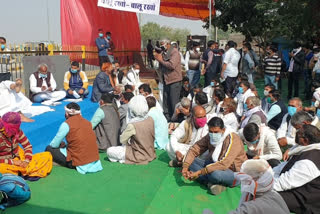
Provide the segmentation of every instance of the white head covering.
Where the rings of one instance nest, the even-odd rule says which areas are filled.
[[[146,100],[144,96],[140,95],[137,95],[132,98],[129,103],[128,110],[127,119],[127,123],[132,123],[142,121],[146,119],[147,118],[148,110],[148,105]]]
[[[235,176],[236,181],[241,181],[241,191],[242,195],[241,196],[240,205],[245,202],[256,198],[256,194],[260,194],[260,195],[273,189],[273,185],[274,181],[273,176],[273,171],[267,161],[263,159],[257,160],[248,160],[243,163],[241,167],[240,173],[236,173]]]
[[[74,115],[81,114],[81,110],[70,109],[66,107],[68,106],[65,106],[65,110],[67,114],[68,113],[70,115]]]

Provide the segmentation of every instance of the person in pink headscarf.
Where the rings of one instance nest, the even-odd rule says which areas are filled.
[[[31,177],[45,177],[51,171],[52,167],[52,157],[50,153],[46,152],[33,155],[32,152],[32,146],[28,139],[20,128],[21,122],[21,117],[19,113],[13,112],[9,112],[0,117],[0,173],[9,173],[13,174],[26,176]],[[21,144],[22,148],[19,146]]]

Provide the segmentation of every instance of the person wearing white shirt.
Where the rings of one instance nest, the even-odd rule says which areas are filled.
[[[247,154],[248,158],[257,159],[263,159],[267,160],[271,167],[274,167],[280,164],[280,160],[282,159],[282,153],[279,146],[274,132],[268,127],[263,124],[259,126],[254,123],[249,123],[244,127],[243,131],[244,141],[248,149]]]
[[[139,91],[138,90],[139,86],[143,83],[141,83],[139,74],[140,72],[140,67],[138,63],[134,63],[131,69],[128,71],[127,76],[127,84],[132,85],[134,89],[134,94],[137,95],[138,95]]]
[[[297,145],[291,148],[288,154],[289,158],[288,160],[273,168],[275,178],[273,187],[282,197],[285,201],[291,213],[319,213],[320,209],[320,188],[319,190],[320,182],[320,145],[319,141],[320,137],[320,130],[314,126],[310,125],[303,125],[296,134],[296,141]]]
[[[30,97],[33,102],[37,103],[41,103],[49,105],[66,97],[66,92],[64,91],[55,91],[57,86],[56,82],[51,72],[48,71],[48,67],[47,65],[43,63],[38,66],[38,71],[34,72],[29,78],[30,84]]]
[[[147,97],[152,96],[150,97],[154,97],[154,96],[152,92],[151,87],[147,84],[143,84],[141,85],[140,85],[138,89],[140,94],[147,98]],[[156,102],[156,108],[161,112],[163,112],[163,109],[159,103],[157,99]]]
[[[201,106],[197,106],[192,109],[192,116],[182,122],[175,130],[172,134],[170,140],[169,144],[167,144],[166,149],[167,153],[171,160],[168,164],[173,167],[177,167],[182,166],[182,162],[184,157],[188,151],[190,147],[196,143],[199,140],[208,134],[208,129],[207,122],[206,113],[205,109]]]
[[[226,46],[226,50],[225,56],[223,60],[223,65],[221,73],[221,79],[225,79],[226,94],[230,97],[236,85],[236,82],[239,71],[238,72],[238,67],[239,61],[241,57],[239,52],[235,49],[236,44],[232,41],[229,41]]]
[[[276,134],[278,142],[280,146],[280,147],[291,146],[295,145],[295,141],[296,129],[292,126],[291,121],[292,117],[294,114],[303,110],[302,102],[300,98],[292,98],[289,102],[289,104],[288,105],[295,109],[295,112],[291,111],[290,115],[289,113],[285,114],[283,118],[281,123],[280,128],[277,129]]]
[[[217,89],[213,91],[212,99],[214,104],[213,108],[214,106],[214,113],[217,117],[218,116],[221,114],[221,110],[222,110],[221,106],[226,96],[225,95],[224,91],[221,89]],[[211,116],[210,119],[212,118]]]
[[[226,127],[230,127],[234,132],[237,132],[239,128],[239,125],[238,120],[236,115],[236,111],[237,105],[235,101],[231,98],[225,98],[221,106],[221,112],[222,112],[219,116],[223,121]]]
[[[256,95],[251,91],[250,87],[250,83],[248,81],[244,81],[240,83],[239,92],[235,99],[238,103],[237,109],[236,113],[237,111],[238,116],[242,117],[247,110],[248,110],[246,102],[247,98],[251,97]]]

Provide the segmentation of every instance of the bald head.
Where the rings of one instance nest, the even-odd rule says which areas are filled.
[[[201,118],[206,117],[206,110],[201,106],[197,106],[195,107],[194,107],[192,111],[194,119],[195,118]]]

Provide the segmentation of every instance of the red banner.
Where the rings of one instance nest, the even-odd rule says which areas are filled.
[[[98,36],[98,29],[102,28],[104,32],[108,31],[112,33],[112,38],[115,45],[115,51],[140,51],[141,43],[141,39],[139,26],[136,14],[134,13],[102,8],[97,6],[97,0],[60,0],[61,14],[61,35],[62,47],[84,45],[88,47],[87,50],[90,49],[89,47],[95,46],[95,40]],[[131,64],[133,53],[115,53],[115,58],[118,58],[121,64],[127,64],[128,58],[129,56]],[[91,63],[87,61],[85,63],[98,64],[96,59],[94,63],[90,59]]]

